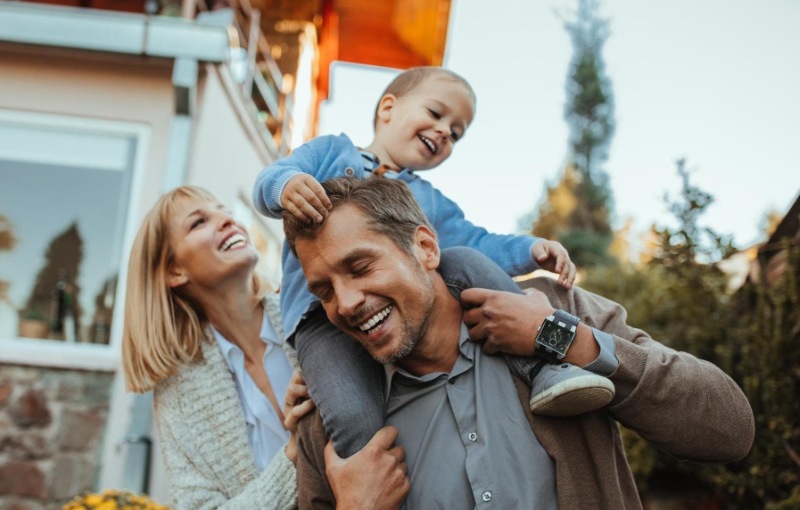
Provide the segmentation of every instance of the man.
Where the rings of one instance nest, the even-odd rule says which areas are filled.
[[[284,217],[287,240],[300,259],[310,289],[320,300],[330,321],[361,343],[386,368],[388,397],[387,422],[398,429],[397,441],[405,450],[410,488],[405,504],[409,508],[474,508],[615,509],[642,508],[624,453],[615,420],[631,428],[658,447],[678,457],[703,461],[734,461],[747,454],[754,438],[753,417],[748,403],[736,384],[716,367],[685,353],[675,352],[625,324],[625,311],[619,305],[581,290],[565,291],[548,280],[537,281],[533,296],[478,289],[465,290],[459,303],[438,273],[439,250],[433,230],[403,183],[386,179],[335,179],[323,185],[334,207],[323,224],[306,224]],[[584,367],[610,357],[614,362],[609,374],[618,392],[606,410],[566,418],[533,417],[527,407],[531,389],[512,377],[501,357],[488,355],[469,339],[485,339],[484,350],[531,356],[538,327],[548,332],[572,329],[548,318],[555,316],[569,322],[575,317],[581,321],[552,351],[541,347],[536,352]],[[343,476],[346,471],[368,475],[368,456],[359,454],[343,461],[328,448],[318,415],[301,423],[297,482],[301,508],[333,507],[337,485],[359,483],[356,476]],[[547,344],[549,332],[536,339],[538,344]],[[366,479],[364,494],[374,494]],[[369,457],[375,458],[375,446],[370,444]]]

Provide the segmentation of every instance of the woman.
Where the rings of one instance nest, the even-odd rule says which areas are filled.
[[[123,348],[123,362],[128,390],[139,392],[154,390],[154,414],[169,476],[175,508],[254,508],[277,509],[297,507],[294,463],[298,454],[294,433],[298,419],[310,411],[314,405],[299,374],[293,352],[283,340],[276,295],[266,293],[254,270],[258,257],[245,228],[208,191],[186,185],[163,195],[145,218],[132,247],[128,273]]]

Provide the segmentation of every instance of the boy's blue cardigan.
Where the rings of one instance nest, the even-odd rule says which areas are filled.
[[[467,246],[477,249],[492,259],[509,274],[513,276],[530,272],[539,266],[531,259],[531,246],[540,239],[531,236],[493,234],[465,219],[464,214],[458,205],[444,195],[430,183],[407,169],[398,173],[388,172],[383,177],[400,179],[406,183],[437,232],[440,247]],[[318,137],[298,148],[290,155],[263,169],[257,177],[253,192],[253,202],[259,212],[273,218],[281,218],[280,196],[287,181],[300,172],[308,173],[320,182],[343,176],[355,176],[363,179],[371,174],[365,169],[362,155],[345,134],[337,136],[328,135]],[[320,302],[309,292],[299,261],[284,242],[282,254],[282,277],[280,303],[284,331],[287,336],[293,334],[302,318]]]

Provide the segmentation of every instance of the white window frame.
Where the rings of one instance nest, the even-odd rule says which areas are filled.
[[[66,132],[77,132],[118,137],[123,136],[135,141],[135,146],[130,178],[129,197],[123,225],[118,281],[115,293],[114,309],[109,344],[105,345],[60,342],[51,340],[23,338],[10,338],[0,339],[0,364],[18,364],[32,366],[115,372],[120,364],[121,346],[128,259],[136,228],[134,211],[138,210],[139,198],[144,178],[151,128],[144,124],[93,119],[84,117],[16,111],[0,109],[0,121],[23,124],[50,130],[56,129]]]

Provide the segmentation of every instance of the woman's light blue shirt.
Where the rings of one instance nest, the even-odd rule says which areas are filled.
[[[261,472],[272,458],[288,441],[290,434],[283,426],[281,418],[267,398],[257,386],[244,366],[244,353],[239,347],[228,340],[216,330],[212,328],[216,340],[235,382],[247,426],[248,438],[254,452],[257,469]],[[279,406],[283,403],[287,389],[293,370],[282,348],[283,342],[279,338],[265,310],[259,337],[267,345],[263,360],[264,368]]]

